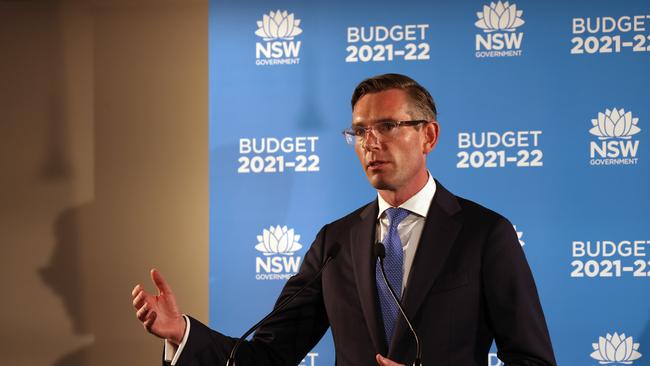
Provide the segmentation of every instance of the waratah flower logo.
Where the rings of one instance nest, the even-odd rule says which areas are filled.
[[[599,337],[598,343],[593,343],[592,345],[594,352],[590,355],[593,359],[598,360],[600,364],[618,363],[623,364],[631,364],[642,356],[638,351],[639,347],[639,343],[634,343],[632,337],[626,337],[625,333],[619,334],[615,333],[612,335],[608,333],[605,337]]]
[[[277,39],[291,40],[296,36],[302,33],[302,29],[299,27],[300,23],[300,19],[295,19],[293,13],[290,14],[286,11],[275,10],[275,12],[271,11],[268,15],[264,13],[262,21],[257,21],[258,28],[255,34],[261,37],[266,41]]]
[[[602,140],[606,139],[615,138],[629,139],[633,135],[641,131],[637,125],[639,119],[633,117],[631,112],[623,109],[618,109],[614,108],[613,110],[606,109],[605,113],[599,112],[597,118],[591,120],[594,127],[588,131]]]
[[[302,248],[302,245],[298,242],[300,239],[300,235],[295,234],[293,229],[290,229],[286,226],[281,227],[278,225],[274,227],[272,226],[263,230],[263,234],[257,236],[258,243],[255,247],[258,251],[262,252],[266,255],[280,254],[287,255],[293,255],[298,250]]]
[[[490,6],[484,5],[483,12],[476,12],[479,19],[475,24],[478,28],[484,29],[484,32],[503,31],[515,31],[516,28],[524,24],[524,20],[521,18],[523,11],[517,9],[515,3],[511,4],[507,1],[503,3],[499,1],[495,4],[493,1]]]

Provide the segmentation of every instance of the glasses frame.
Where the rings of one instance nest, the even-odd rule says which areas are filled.
[[[342,131],[345,140],[348,145],[353,145],[364,140],[369,131],[375,131],[377,137],[385,137],[386,133],[394,130],[400,127],[407,126],[413,126],[411,127],[432,122],[427,120],[416,120],[396,121],[388,120],[375,123],[369,126],[356,126],[347,128]],[[384,132],[380,132],[379,128],[393,126]]]

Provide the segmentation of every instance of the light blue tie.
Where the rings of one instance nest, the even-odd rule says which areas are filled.
[[[400,222],[409,215],[409,211],[401,208],[388,208],[386,211],[389,221],[389,227],[388,232],[382,240],[386,250],[386,255],[384,261],[384,266],[389,283],[399,298],[402,290],[403,272],[403,252],[402,245],[397,228]],[[379,299],[383,318],[386,341],[388,345],[390,345],[397,317],[399,313],[399,309],[384,281],[381,271],[379,259],[376,264],[376,281]]]

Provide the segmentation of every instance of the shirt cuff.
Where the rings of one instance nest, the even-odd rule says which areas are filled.
[[[164,344],[164,362],[171,362],[171,366],[175,366],[187,341],[189,335],[190,329],[190,321],[188,317],[183,314],[186,326],[183,338],[180,344],[177,346],[165,339]]]

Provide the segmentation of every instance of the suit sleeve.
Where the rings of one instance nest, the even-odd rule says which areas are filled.
[[[275,366],[298,365],[305,356],[318,342],[329,326],[322,296],[322,282],[318,280],[308,287],[285,308],[265,323],[255,334],[251,341],[245,341],[240,347],[236,356],[237,366],[255,365],[260,366]],[[237,339],[213,330],[196,320],[190,317],[191,327],[187,342],[176,364],[178,366],[204,366],[225,365],[229,354]],[[276,306],[292,295],[313,278],[322,266],[325,259],[325,227],[319,233],[306,254],[297,274],[288,280],[276,302]]]
[[[483,259],[483,279],[490,322],[495,333],[495,339],[498,350],[498,357],[507,365],[531,366],[536,365],[556,365],[549,334],[533,277],[513,227],[506,219],[500,217],[489,236]]]

